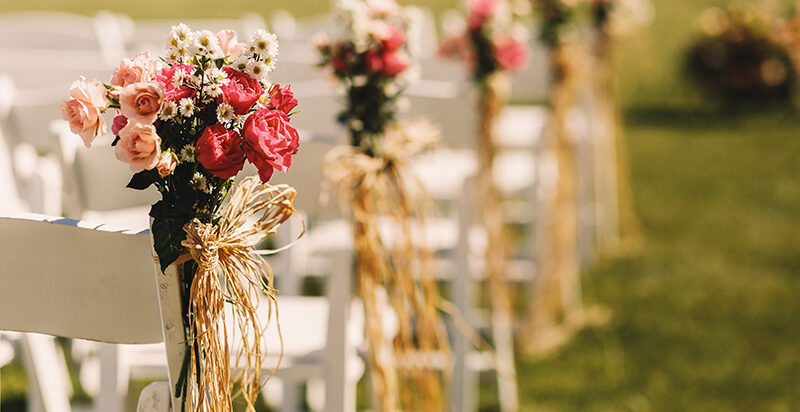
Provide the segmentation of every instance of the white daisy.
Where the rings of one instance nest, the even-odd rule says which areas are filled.
[[[188,98],[184,98],[179,101],[179,109],[181,114],[185,117],[191,117],[195,112],[196,108],[193,101]]]
[[[210,84],[212,85],[207,85],[204,90],[206,96],[213,99],[218,97],[223,94],[223,90],[219,84]]]
[[[261,79],[265,78],[268,73],[270,69],[265,63],[261,61],[252,60],[247,64],[246,72],[252,76],[257,79]]]
[[[174,101],[165,101],[163,105],[159,114],[159,119],[166,121],[175,118],[178,113],[178,107]]]
[[[218,121],[224,124],[230,123],[234,119],[235,115],[234,108],[230,104],[226,103],[221,103],[217,108],[216,112]]]
[[[187,78],[189,74],[182,68],[180,68],[176,70],[175,71],[172,78],[172,82],[173,86],[177,88],[181,86],[186,78]]]
[[[260,28],[250,37],[250,51],[264,57],[268,57],[273,59],[278,56],[279,47],[279,43],[276,35]]]
[[[194,162],[195,158],[196,150],[194,146],[190,144],[187,144],[180,150],[179,155],[179,160],[182,162]]]
[[[203,56],[212,58],[216,58],[222,54],[218,39],[214,33],[208,30],[201,30],[193,34],[193,40],[191,44],[190,49],[193,55]]]
[[[191,183],[194,189],[205,192],[209,192],[209,186],[206,177],[199,172],[195,172],[195,173],[191,181]]]
[[[246,72],[247,70],[248,64],[251,60],[248,56],[242,55],[240,55],[230,66],[237,70],[242,72]]]

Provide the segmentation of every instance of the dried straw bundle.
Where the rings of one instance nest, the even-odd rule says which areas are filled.
[[[254,405],[260,389],[262,362],[266,355],[260,338],[264,330],[258,315],[259,297],[263,292],[268,300],[267,325],[278,312],[273,275],[270,266],[259,256],[254,254],[254,246],[264,238],[276,232],[277,228],[295,212],[292,203],[296,193],[294,189],[285,185],[272,186],[259,183],[256,178],[251,177],[246,179],[236,188],[217,223],[203,223],[196,219],[184,226],[187,237],[182,243],[189,251],[180,261],[194,260],[198,266],[191,285],[189,308],[188,373],[186,377],[187,393],[185,403],[189,410],[211,412],[233,410],[231,390],[234,383],[240,383],[240,393],[246,401],[248,411],[255,411]],[[238,332],[242,346],[237,349],[232,359],[227,327],[224,318],[224,302],[232,304],[235,328],[232,333]],[[249,217],[263,211],[262,216],[249,229],[244,226]],[[237,373],[231,378],[232,367]]]
[[[433,145],[438,139],[438,132],[428,122],[418,122],[405,127],[389,129],[383,138],[380,153],[371,156],[349,145],[334,149],[325,160],[324,171],[328,180],[339,189],[343,203],[350,202],[354,227],[357,293],[364,303],[366,336],[369,344],[369,363],[372,381],[378,400],[377,411],[396,411],[401,404],[405,410],[446,411],[444,384],[449,378],[450,356],[447,335],[437,309],[440,299],[433,275],[431,255],[419,238],[419,228],[423,227],[430,205],[419,183],[407,171],[407,161],[412,155]],[[375,294],[380,287],[388,291],[390,304],[399,317],[399,330],[391,348],[385,340],[380,310]],[[399,234],[387,241],[380,236],[379,223],[380,217],[388,217]],[[433,354],[445,355],[441,372],[430,359]]]

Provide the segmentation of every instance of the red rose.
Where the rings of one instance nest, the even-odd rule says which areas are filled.
[[[254,78],[229,66],[224,66],[222,70],[230,81],[221,87],[225,97],[225,101],[233,107],[236,114],[242,114],[249,111],[263,93],[264,91],[260,83]]]
[[[299,135],[296,129],[290,125],[288,116],[282,111],[263,108],[251,114],[247,119],[243,128],[244,148],[247,159],[257,167],[261,181],[265,183],[269,181],[273,173],[273,168],[286,172],[291,165],[292,155],[298,151],[299,143]]]
[[[163,68],[156,76],[156,80],[159,84],[164,92],[164,99],[170,101],[179,101],[184,98],[193,98],[196,93],[194,90],[184,85],[176,88],[173,80],[176,72],[179,70],[183,71],[185,76],[189,76],[195,73],[195,69],[193,66],[186,64],[175,64],[175,65]]]
[[[298,104],[298,102],[290,88],[290,84],[282,88],[278,84],[274,84],[270,90],[270,108],[282,111],[288,115]]]
[[[225,179],[235,176],[243,167],[245,158],[244,152],[241,147],[241,136],[235,131],[226,129],[222,124],[217,124],[207,127],[197,142],[198,160],[207,170],[216,176]]]
[[[396,50],[402,46],[405,40],[403,31],[396,27],[392,26],[390,28],[390,36],[382,41],[383,45],[386,50]]]
[[[386,76],[390,77],[394,77],[402,72],[408,67],[409,63],[407,58],[403,54],[395,52],[385,52],[382,57],[383,68],[383,72]]]
[[[365,63],[367,72],[372,73],[380,72],[383,68],[383,61],[380,55],[373,51],[368,51],[364,56]]]

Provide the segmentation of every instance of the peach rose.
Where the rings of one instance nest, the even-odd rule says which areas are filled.
[[[152,124],[156,119],[161,108],[164,96],[160,86],[154,82],[141,82],[131,84],[123,88],[120,94],[120,113],[132,122],[136,122]]]
[[[131,121],[120,131],[119,135],[120,139],[115,147],[115,152],[117,159],[129,164],[130,170],[136,173],[145,170],[150,170],[154,168],[158,165],[160,158],[160,138],[157,134],[155,127],[151,124],[145,124]]]
[[[132,59],[123,59],[113,74],[110,84],[117,86],[124,87],[134,83],[143,82],[148,82],[153,80],[159,68],[159,61],[150,59],[148,51],[137,55]]]
[[[62,102],[60,107],[63,120],[69,121],[70,129],[73,133],[80,135],[86,147],[90,147],[92,142],[97,135],[101,135],[107,133],[107,126],[101,114],[107,104],[105,97],[106,87],[97,80],[88,81],[81,75],[71,86],[69,92],[71,99]]]
[[[175,154],[169,151],[161,153],[156,169],[161,177],[165,177],[172,173],[177,165],[177,158]]]
[[[221,30],[216,33],[216,36],[220,44],[222,52],[232,60],[233,60],[240,56],[246,46],[244,43],[238,42],[237,33],[233,30]]]

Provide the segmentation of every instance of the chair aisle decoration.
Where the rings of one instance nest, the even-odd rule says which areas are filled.
[[[266,354],[261,338],[263,328],[277,311],[271,268],[253,253],[254,246],[293,214],[294,189],[285,185],[272,186],[268,184],[274,170],[287,171],[298,148],[299,135],[289,121],[297,102],[289,88],[269,83],[267,76],[274,67],[278,51],[277,37],[261,29],[253,34],[248,44],[239,42],[235,31],[193,31],[182,23],[170,30],[166,56],[160,61],[144,53],[122,61],[107,84],[81,77],[70,87],[70,99],[62,103],[62,114],[73,132],[79,134],[87,147],[108,129],[101,113],[117,108],[111,129],[116,138],[114,142],[116,158],[128,164],[134,174],[127,186],[141,191],[155,185],[162,197],[150,210],[153,245],[161,271],[160,276],[179,284],[183,331],[164,323],[165,333],[181,333],[182,340],[180,372],[175,378],[175,363],[170,360],[170,378],[177,383],[172,390],[175,410],[206,411],[232,411],[232,397],[242,396],[251,412],[263,381],[261,364]],[[234,178],[247,160],[257,167],[261,183],[252,176],[235,185]],[[236,330],[226,330],[224,302],[231,304]],[[266,294],[267,320],[257,311],[262,294]],[[228,337],[232,334],[240,340],[231,348]]]
[[[544,240],[540,254],[539,269],[536,284],[531,293],[528,320],[522,338],[521,345],[526,351],[537,352],[560,345],[569,337],[571,328],[561,327],[580,317],[582,310],[578,248],[578,173],[576,139],[572,134],[568,122],[570,111],[574,107],[578,84],[585,54],[579,40],[578,23],[585,15],[587,0],[574,1],[560,0],[531,0],[540,19],[540,36],[550,49],[552,64],[551,68],[553,81],[550,92],[549,101],[551,109],[550,129],[545,142],[546,150],[553,152],[557,165],[557,174],[555,194],[546,209],[548,217],[544,222],[543,234]]]
[[[513,311],[507,275],[508,269],[506,262],[509,254],[508,235],[505,228],[506,220],[497,186],[493,176],[494,165],[499,143],[496,131],[500,113],[509,100],[512,73],[524,68],[528,63],[530,52],[527,45],[529,34],[527,28],[518,19],[530,13],[530,3],[511,0],[473,0],[468,3],[468,12],[464,31],[445,39],[440,48],[440,54],[462,59],[480,92],[478,106],[479,122],[477,147],[479,162],[477,177],[479,185],[476,202],[481,209],[481,219],[487,231],[487,248],[486,253],[488,288],[492,314],[492,335],[498,358],[499,375],[508,383],[499,385],[500,397],[512,401],[504,405],[504,410],[518,410],[518,402],[513,343]]]
[[[339,190],[343,203],[351,203],[356,261],[356,290],[364,305],[371,382],[376,393],[377,411],[415,410],[442,411],[447,409],[444,397],[444,383],[449,372],[449,342],[437,309],[439,298],[434,277],[431,256],[419,234],[430,206],[407,164],[411,156],[435,144],[438,139],[438,131],[426,122],[399,125],[395,121],[402,90],[411,83],[417,70],[412,61],[415,45],[407,34],[414,31],[416,9],[399,7],[393,0],[340,0],[335,5],[336,17],[344,30],[337,38],[330,40],[321,33],[316,39],[323,63],[344,88],[346,106],[337,118],[349,131],[350,145],[334,148],[326,157],[324,168],[327,179]],[[384,338],[382,321],[375,295],[381,288],[387,291],[390,304],[399,316],[399,330],[391,348]],[[387,217],[391,230],[381,230]]]

